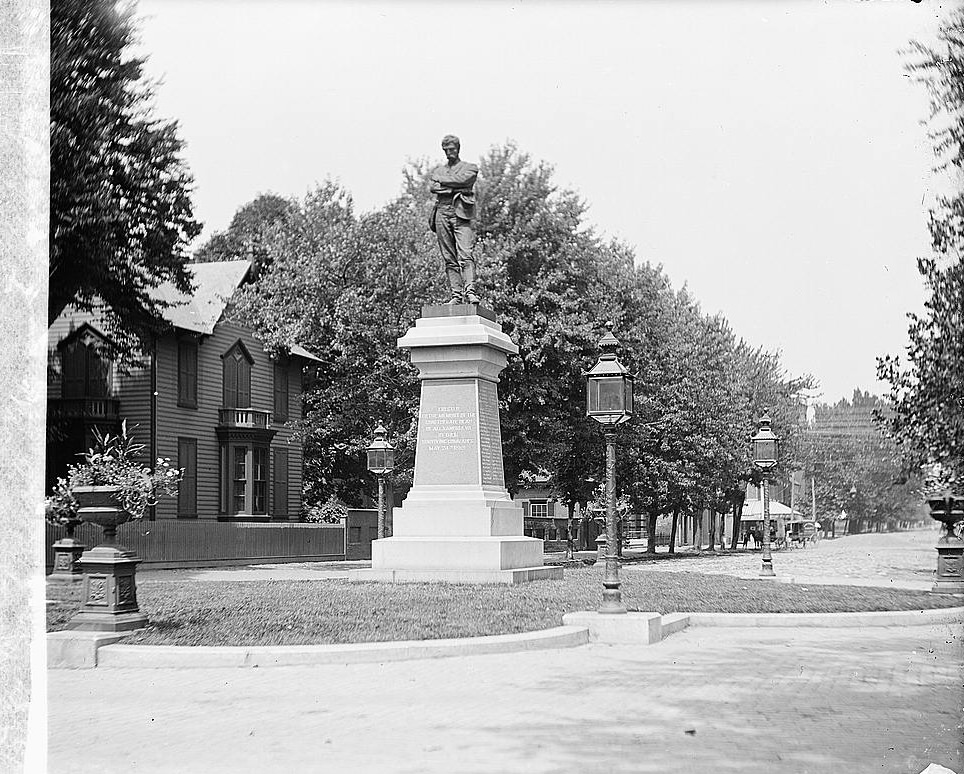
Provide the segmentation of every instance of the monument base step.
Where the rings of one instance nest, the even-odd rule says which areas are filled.
[[[368,581],[398,583],[411,582],[440,582],[460,584],[494,584],[515,585],[538,580],[561,580],[563,576],[563,567],[536,566],[534,567],[499,570],[419,569],[365,569],[349,571],[349,581]]]
[[[543,565],[544,545],[542,540],[519,535],[507,536],[395,536],[372,541],[372,570],[431,570],[484,572],[536,567]]]

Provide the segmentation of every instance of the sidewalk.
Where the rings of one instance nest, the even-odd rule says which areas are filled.
[[[921,626],[887,629],[690,629],[647,648],[591,645],[576,649],[377,664],[254,669],[126,670],[53,671],[49,676],[50,773],[193,772],[361,772],[396,773],[705,772],[813,774],[919,773],[932,761],[963,773],[961,713],[964,651],[961,626]]]
[[[820,541],[815,547],[773,552],[773,562],[778,582],[790,582],[805,585],[853,585],[928,590],[933,586],[936,555],[934,548],[938,535],[936,529],[913,532],[859,535]],[[370,561],[283,563],[233,567],[138,571],[138,583],[157,581],[229,581],[345,579],[350,569],[370,567]],[[742,578],[758,578],[761,564],[761,551],[696,552],[691,548],[681,549],[675,557],[669,557],[665,547],[660,547],[658,560],[633,563],[632,559],[646,559],[645,546],[636,546],[624,552],[623,572],[665,571],[731,575]],[[546,555],[547,562],[561,562],[564,553]],[[577,559],[592,559],[596,552],[577,552]]]
[[[774,551],[772,559],[777,581],[809,585],[853,585],[921,590],[930,590],[934,583],[936,564],[935,545],[939,536],[937,529],[897,533],[876,533],[821,540],[813,547]],[[624,565],[623,572],[667,571],[733,575],[742,578],[758,578],[762,562],[762,551],[743,551],[697,552],[687,549],[674,558]],[[626,552],[626,559],[645,558],[645,551],[634,549]],[[659,555],[665,557],[665,548]]]

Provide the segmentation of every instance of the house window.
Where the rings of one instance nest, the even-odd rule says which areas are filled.
[[[197,518],[197,440],[193,438],[178,437],[178,450],[177,467],[183,469],[183,477],[178,489],[177,514],[179,518]]]
[[[287,420],[288,416],[288,396],[289,392],[288,365],[286,360],[274,363],[274,420],[278,422],[283,422]]]
[[[268,466],[268,450],[264,447],[252,447],[253,470],[252,475],[253,496],[252,513],[257,514],[267,514]]]
[[[234,457],[234,463],[232,469],[231,492],[231,501],[234,513],[249,513],[250,511],[247,506],[247,473],[248,467],[247,463],[248,447],[239,445],[233,447]]]
[[[253,361],[243,344],[239,340],[223,357],[223,408],[249,408],[251,399],[251,368]]]
[[[222,443],[219,453],[221,464],[221,492],[222,513],[226,503],[228,515],[267,515],[269,467],[268,447],[264,445],[232,442]]]
[[[62,393],[64,398],[79,397],[108,397],[108,362],[98,354],[93,342],[87,343],[81,340],[76,340],[65,346],[63,354],[63,372]]]
[[[272,514],[276,516],[286,516],[288,512],[288,451],[284,449],[275,449],[273,453],[273,491]]]
[[[530,512],[529,514],[531,518],[540,518],[544,519],[548,518],[548,503],[544,501],[542,502],[530,502]]]
[[[198,343],[194,340],[185,339],[178,342],[178,406],[197,408],[198,360]]]

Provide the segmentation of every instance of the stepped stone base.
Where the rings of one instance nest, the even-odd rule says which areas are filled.
[[[557,580],[563,578],[563,569],[559,567],[535,566],[535,567],[500,570],[461,570],[457,569],[416,570],[370,569],[349,571],[349,581],[370,581],[398,583],[411,582],[441,582],[462,584],[514,585],[540,580]]]
[[[515,535],[511,536],[451,536],[393,537],[374,541],[372,545],[372,569],[413,570],[450,570],[483,571],[508,570],[540,566],[543,561],[543,540]]]
[[[511,499],[505,487],[497,383],[509,355],[518,353],[518,348],[502,330],[491,312],[473,305],[424,307],[423,315],[397,344],[408,351],[421,379],[421,388],[413,486],[394,519],[393,536],[372,543],[372,569],[350,572],[351,580],[512,584],[545,578],[562,578],[562,568],[543,568],[544,541],[524,536],[523,508]]]

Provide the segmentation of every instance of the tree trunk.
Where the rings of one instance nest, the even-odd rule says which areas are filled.
[[[656,554],[656,542],[657,538],[656,533],[656,529],[658,514],[654,511],[647,511],[648,525],[648,541],[647,553],[652,554]]]
[[[675,554],[676,541],[677,535],[677,528],[679,512],[678,508],[673,511],[671,526],[671,532],[669,546],[669,554]]]
[[[742,509],[745,501],[746,496],[745,491],[735,499],[733,505],[733,530],[731,542],[731,550],[737,550],[740,533]]]
[[[708,551],[715,552],[716,548],[715,536],[716,528],[716,515],[715,510],[710,509],[708,519],[709,523],[708,536]]]
[[[570,501],[567,508],[568,512],[567,523],[567,536],[566,559],[574,559],[574,541],[573,537],[574,513],[575,503]]]

